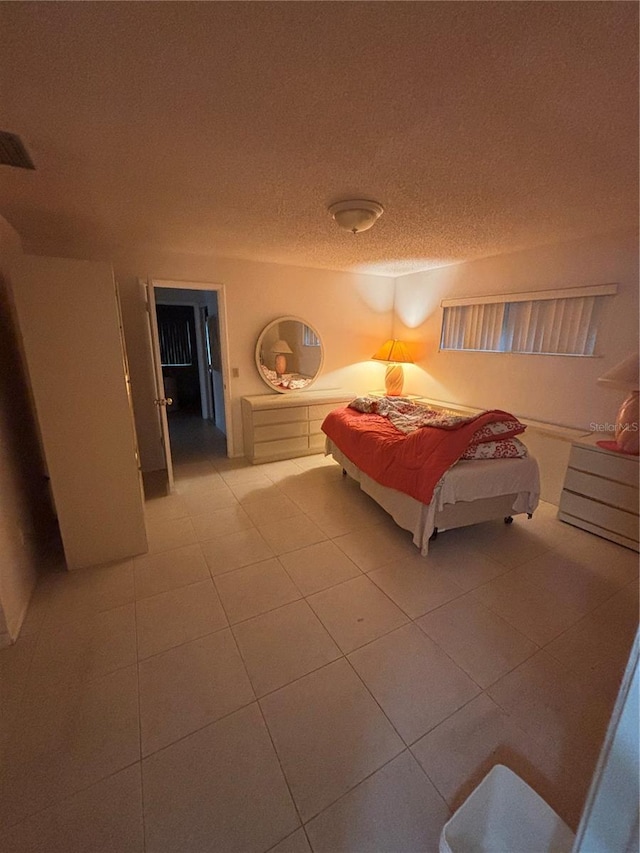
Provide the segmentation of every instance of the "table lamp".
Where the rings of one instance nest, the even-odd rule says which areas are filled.
[[[601,384],[621,390],[629,392],[618,412],[615,425],[615,441],[597,441],[598,445],[604,448],[628,454],[639,455],[639,354],[635,351],[597,380]]]
[[[287,365],[286,358],[286,354],[293,354],[292,350],[286,341],[280,339],[273,344],[271,351],[276,354],[275,361],[275,370],[278,375],[283,375],[286,371]]]
[[[386,341],[383,345],[371,358],[375,360],[380,360],[388,363],[385,375],[385,390],[387,396],[401,396],[403,392],[404,372],[403,373],[402,363],[413,363],[413,360],[409,354],[404,343],[395,339],[391,339]]]

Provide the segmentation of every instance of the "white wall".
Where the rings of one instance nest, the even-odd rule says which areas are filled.
[[[227,310],[229,364],[238,370],[238,377],[230,379],[231,410],[235,455],[242,455],[242,432],[240,400],[243,395],[270,393],[259,377],[254,360],[255,343],[263,327],[279,316],[294,315],[306,320],[317,329],[323,341],[325,352],[323,373],[313,387],[317,389],[341,388],[361,392],[382,386],[384,365],[369,361],[370,356],[391,333],[393,289],[393,280],[385,277],[291,267],[211,257],[183,256],[141,252],[118,254],[112,258],[121,295],[125,333],[131,374],[134,403],[143,470],[159,468],[156,418],[153,408],[153,384],[144,301],[137,277],[215,283],[225,286]]]
[[[416,343],[419,364],[407,368],[405,390],[442,400],[480,407],[503,408],[522,417],[588,430],[590,423],[613,422],[622,394],[596,385],[597,378],[638,346],[638,242],[636,234],[618,233],[575,242],[542,247],[405,276],[396,280],[394,336]],[[440,303],[444,298],[549,289],[614,282],[619,284],[617,297],[607,297],[598,335],[597,358],[458,352],[438,352],[442,315]]]
[[[53,518],[30,398],[17,341],[15,320],[6,282],[6,270],[11,260],[22,253],[18,234],[0,216],[0,648],[17,637],[35,582],[40,545],[50,532]]]

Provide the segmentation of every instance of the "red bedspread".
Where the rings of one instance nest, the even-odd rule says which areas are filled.
[[[348,407],[331,412],[323,422],[322,430],[357,467],[378,483],[403,492],[424,503],[430,503],[435,487],[442,476],[463,454],[476,430],[489,423],[515,419],[511,414],[498,410],[487,411],[454,429],[441,429],[425,426],[408,435],[397,430],[387,419],[375,414],[364,414]]]

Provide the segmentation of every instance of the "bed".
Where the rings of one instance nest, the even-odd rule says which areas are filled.
[[[295,391],[303,389],[313,381],[315,377],[297,373],[287,373],[279,374],[274,370],[269,369],[266,365],[262,364],[260,367],[263,374],[269,384],[275,387],[285,390]]]
[[[331,455],[347,474],[404,529],[409,530],[422,555],[427,555],[430,541],[438,532],[500,518],[509,523],[514,515],[525,513],[531,517],[538,504],[540,491],[538,466],[535,459],[529,455],[513,458],[461,459],[469,450],[475,437],[510,419],[518,423],[509,413],[494,410],[470,417],[454,415],[447,420],[437,416],[430,426],[428,416],[417,415],[427,422],[404,433],[385,415],[377,412],[347,408],[334,411],[323,422],[327,455]],[[377,410],[381,403],[375,402],[371,405]]]

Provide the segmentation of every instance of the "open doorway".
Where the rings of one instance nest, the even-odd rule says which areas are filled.
[[[156,400],[160,437],[164,452],[167,484],[170,491],[173,482],[172,465],[213,460],[233,454],[227,437],[228,413],[226,360],[222,342],[226,340],[226,327],[224,309],[224,292],[221,286],[198,283],[158,280],[150,280],[148,286],[149,318],[156,379]]]

